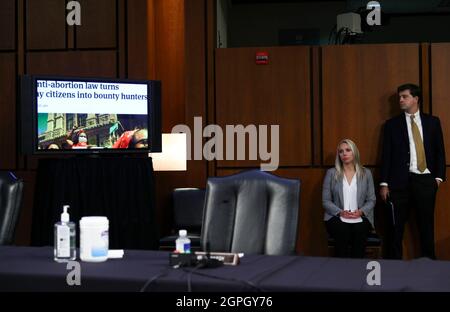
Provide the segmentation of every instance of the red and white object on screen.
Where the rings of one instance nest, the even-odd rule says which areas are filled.
[[[269,54],[270,53],[262,51],[264,52],[256,52],[256,64],[259,65],[268,65],[269,63]]]
[[[135,131],[125,131],[114,144],[113,147],[115,149],[126,149],[129,147],[129,143],[131,142],[134,132]]]

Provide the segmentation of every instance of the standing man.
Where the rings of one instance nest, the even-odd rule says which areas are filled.
[[[422,99],[420,87],[413,84],[405,84],[398,87],[399,103],[403,113],[386,121],[384,128],[384,136],[381,171],[380,195],[384,201],[390,200],[393,205],[393,227],[391,231],[391,246],[389,250],[389,258],[402,259],[402,244],[404,229],[410,210],[414,209],[416,213],[421,247],[421,255],[435,260],[434,227],[434,210],[436,194],[439,184],[445,180],[446,173],[445,160],[445,154],[442,131],[439,118],[421,113],[418,106]]]

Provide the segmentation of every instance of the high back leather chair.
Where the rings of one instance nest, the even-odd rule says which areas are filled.
[[[251,170],[225,177],[214,177],[208,179],[206,193],[201,240],[202,249],[206,251],[227,252],[236,252],[250,254],[283,255],[294,254],[296,244],[300,191],[300,180],[283,178],[258,170]]]
[[[177,230],[186,229],[191,242],[191,250],[196,251],[200,250],[200,235],[202,223],[203,212],[205,193],[205,189],[193,188],[178,188],[173,191],[172,195],[174,219],[174,226],[173,235],[167,236],[160,239],[159,246],[159,250],[164,250],[173,251],[175,248],[175,241],[178,237],[178,233]]]
[[[15,230],[17,225],[20,209],[22,201],[23,181],[15,177],[11,172],[5,171],[0,171],[0,245],[9,245],[13,243]]]

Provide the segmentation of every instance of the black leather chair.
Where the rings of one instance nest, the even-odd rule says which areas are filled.
[[[193,188],[176,188],[172,194],[174,219],[174,231],[173,235],[161,238],[159,244],[160,245],[159,249],[173,251],[175,248],[175,241],[178,237],[178,229],[186,229],[191,242],[191,250],[196,251],[200,250],[200,235],[202,223],[204,201],[205,195],[205,189]]]
[[[0,245],[9,245],[13,243],[15,230],[17,225],[22,201],[23,185],[23,181],[15,177],[13,173],[6,171],[0,171]]]
[[[207,182],[206,199],[203,220],[201,243],[202,249],[206,251],[225,252],[236,252],[250,254],[283,255],[294,254],[296,245],[300,190],[300,180],[283,178],[258,170],[251,170],[225,177],[219,177],[209,178]]]
[[[374,230],[369,233],[366,243],[365,256],[365,257],[371,259],[380,259],[382,256],[382,240],[375,230]],[[335,239],[330,236],[328,238],[328,255],[330,256],[334,256]]]

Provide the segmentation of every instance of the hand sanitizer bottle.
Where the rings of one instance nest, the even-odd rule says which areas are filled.
[[[61,221],[56,223],[54,227],[54,260],[58,262],[65,262],[69,260],[76,260],[76,232],[76,228],[74,223],[69,221],[71,220],[67,211],[69,207],[67,204],[63,208],[63,212],[61,215]]]

